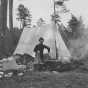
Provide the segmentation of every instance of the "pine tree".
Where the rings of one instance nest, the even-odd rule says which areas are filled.
[[[29,25],[30,27],[31,25],[31,21],[32,15],[30,13],[29,9],[24,6],[25,5],[20,4],[18,7],[18,15],[17,13],[18,18],[17,19],[21,22],[22,28],[23,30],[24,28],[24,27]]]

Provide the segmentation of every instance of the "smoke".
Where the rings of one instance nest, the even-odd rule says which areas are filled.
[[[72,55],[74,57],[79,58],[77,59],[86,58],[88,55],[88,12],[87,7],[88,9],[88,3],[87,5],[88,0],[70,0],[65,3],[68,10],[69,8],[70,12],[70,13],[74,14],[78,19],[81,15],[82,16],[83,20],[81,25],[77,28],[78,32],[78,36],[77,34],[78,37],[73,39],[74,38],[70,38],[68,37],[69,42],[68,40],[69,44],[69,48]]]
[[[73,57],[77,59],[81,59],[87,57],[88,55],[88,28],[84,27],[86,26],[80,25],[77,30],[78,30],[79,34],[80,34],[78,38],[72,39],[69,40],[70,45],[69,48],[71,53]]]

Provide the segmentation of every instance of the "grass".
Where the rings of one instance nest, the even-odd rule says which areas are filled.
[[[16,77],[16,76],[12,78],[4,78],[0,80],[0,88],[88,88],[88,74],[86,73],[70,72],[59,73],[47,72],[48,73],[42,72],[26,72],[23,77]]]
[[[24,76],[20,77],[18,76],[14,76],[10,78],[4,78],[0,79],[0,88],[88,88],[88,64],[87,64],[88,62],[87,58],[84,62],[84,60],[82,61],[83,65],[80,65],[81,61],[80,63],[75,62],[71,65],[74,66],[76,66],[76,64],[80,66],[79,67],[73,70],[61,72],[37,72],[39,71],[31,72],[29,71],[24,73]],[[65,68],[66,70],[66,65],[64,66]]]

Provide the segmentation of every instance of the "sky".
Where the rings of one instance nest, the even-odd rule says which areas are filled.
[[[42,17],[43,18],[48,22],[50,19],[50,15],[52,12],[52,7],[51,3],[52,5],[51,0],[14,0],[14,13],[13,11],[14,17],[13,15],[14,19],[13,17],[14,21],[14,25],[17,25],[18,23],[16,20],[17,15],[16,17],[17,9],[17,8],[20,3],[23,4],[24,4],[24,6],[28,7],[30,9],[32,16],[33,23],[35,23],[36,22],[38,18]]]
[[[45,22],[50,22],[50,16],[53,12],[53,0],[14,0],[13,13],[14,26],[19,26],[19,24],[17,20],[16,19],[17,15],[16,17],[17,12],[17,8],[19,4],[25,4],[23,5],[30,9],[32,15],[32,19],[33,21],[32,22],[33,24],[36,23],[37,19],[41,18],[39,17],[45,18],[43,19],[47,21]],[[88,5],[88,0],[70,0],[66,2],[66,6],[68,10],[69,8],[71,14],[72,13],[76,15],[74,16],[80,17],[78,16],[82,16],[85,24],[87,25],[88,23],[88,9],[87,11]],[[65,23],[68,18],[67,15],[63,16],[64,19],[63,20]]]

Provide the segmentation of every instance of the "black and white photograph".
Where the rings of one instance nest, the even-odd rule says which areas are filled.
[[[0,0],[0,88],[88,88],[88,5],[87,0]]]

